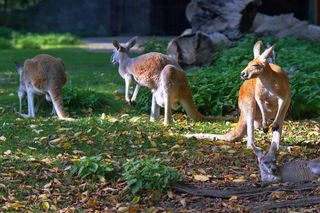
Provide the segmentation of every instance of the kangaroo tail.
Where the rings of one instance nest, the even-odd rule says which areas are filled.
[[[195,134],[189,134],[183,135],[188,138],[194,138],[192,137],[199,139],[207,139],[213,141],[219,140],[230,141],[236,141],[242,138],[245,134],[246,128],[246,124],[244,119],[242,115],[240,113],[240,117],[238,122],[236,128],[225,134],[220,135],[216,134],[207,134],[203,133]]]

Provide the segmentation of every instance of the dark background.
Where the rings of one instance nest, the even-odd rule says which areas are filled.
[[[0,0],[1,15],[0,22],[0,26],[4,26],[27,31],[38,32],[69,32],[83,36],[101,36],[130,35],[134,34],[139,35],[177,35],[190,26],[185,17],[185,9],[190,0],[33,0],[29,1],[23,0]],[[320,23],[315,13],[315,7],[319,8],[318,0],[263,0],[258,11],[269,15],[275,15],[285,13],[294,13],[296,17],[302,20],[308,20],[312,23]]]

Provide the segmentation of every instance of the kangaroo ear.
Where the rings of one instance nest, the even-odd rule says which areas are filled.
[[[260,160],[263,156],[262,149],[258,147],[253,144],[252,143],[252,148],[258,159],[259,162]]]
[[[132,38],[126,43],[126,47],[130,49],[131,48],[136,44],[138,37],[136,36]]]
[[[112,43],[114,47],[118,50],[121,46],[119,42],[117,40],[113,40]]]
[[[263,45],[262,41],[257,41],[254,46],[253,49],[254,57],[255,59],[259,57],[261,53],[261,49]]]
[[[272,45],[272,46],[264,51],[259,57],[260,60],[262,61],[266,61],[267,58],[270,57],[270,56],[272,53],[275,45]]]
[[[275,156],[277,152],[278,148],[276,143],[274,142],[272,142],[269,149],[268,155]]]

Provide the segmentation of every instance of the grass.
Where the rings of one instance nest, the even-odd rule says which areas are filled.
[[[255,158],[252,152],[245,149],[245,140],[237,143],[222,143],[215,145],[210,142],[182,138],[179,134],[190,132],[224,132],[233,128],[235,124],[227,122],[208,123],[194,122],[186,119],[184,115],[179,113],[174,115],[175,123],[169,127],[164,127],[161,122],[149,123],[149,111],[142,111],[137,108],[127,106],[122,96],[116,96],[113,91],[124,87],[124,83],[117,73],[117,67],[109,63],[110,53],[96,53],[74,48],[58,48],[41,50],[0,50],[0,115],[1,119],[0,128],[0,191],[0,210],[9,212],[18,210],[35,212],[64,210],[71,211],[75,209],[84,211],[103,210],[107,208],[114,211],[124,208],[137,209],[141,211],[150,211],[155,208],[178,211],[184,208],[179,201],[181,197],[175,194],[170,199],[165,196],[155,198],[148,195],[137,198],[129,194],[122,179],[90,180],[84,180],[71,176],[70,167],[83,156],[94,156],[102,154],[122,166],[130,158],[141,159],[154,157],[179,170],[186,182],[194,182],[194,174],[209,175],[211,184],[230,185],[234,184],[231,180],[242,177],[247,185],[255,183],[257,179],[252,180],[251,173],[258,174]],[[59,121],[56,117],[48,115],[51,110],[49,104],[44,107],[40,107],[35,119],[26,119],[19,117],[15,111],[18,107],[17,89],[18,81],[18,75],[13,69],[13,61],[22,61],[33,56],[44,52],[63,59],[67,68],[69,77],[66,87],[71,88],[86,89],[106,97],[107,104],[93,110],[76,106],[68,105],[67,111],[78,120],[74,122]],[[295,157],[305,157],[302,153],[308,153],[307,158],[311,158],[317,155],[316,149],[311,148],[319,143],[319,122],[312,121],[293,121],[287,122],[284,128],[283,144],[299,145],[300,152],[281,154],[281,160]],[[257,143],[266,145],[265,141],[271,138],[270,133],[267,138],[261,131],[257,131],[256,136]],[[310,145],[311,149],[304,148]]]

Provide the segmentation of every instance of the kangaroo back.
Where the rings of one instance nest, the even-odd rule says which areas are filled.
[[[295,161],[288,162],[280,166],[279,171],[280,171],[280,175],[282,182],[288,182],[292,183],[299,182],[307,181],[311,181],[317,178],[318,176],[312,172],[310,168],[308,167],[308,163],[307,161],[297,160]]]

